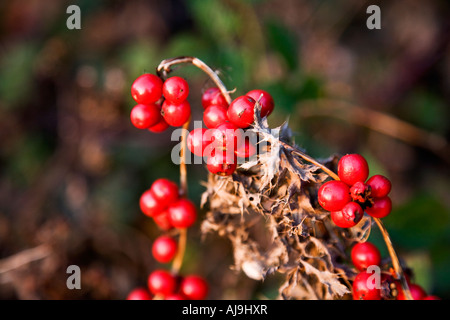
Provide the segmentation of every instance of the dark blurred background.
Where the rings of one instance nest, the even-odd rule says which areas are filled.
[[[161,267],[151,256],[151,242],[160,234],[153,222],[140,212],[138,202],[140,195],[156,178],[165,177],[178,181],[178,167],[170,162],[170,150],[177,142],[170,142],[170,131],[159,135],[135,129],[129,121],[129,113],[134,104],[130,94],[131,82],[143,72],[153,72],[162,59],[183,55],[194,55],[218,70],[228,89],[236,88],[235,97],[253,88],[267,89],[275,98],[276,108],[268,123],[276,127],[288,118],[297,143],[315,157],[358,152],[368,159],[372,174],[384,174],[392,180],[394,209],[385,222],[399,255],[415,272],[414,281],[431,293],[450,299],[450,282],[449,111],[450,91],[449,2],[444,0],[372,1],[257,0],[185,1],[110,1],[8,0],[0,2],[0,299],[124,299],[132,287],[145,285],[148,272]],[[212,234],[201,241],[198,224],[189,232],[188,247],[183,273],[197,273],[206,277],[211,285],[210,299],[259,299],[276,297],[280,279],[272,277],[261,284],[229,269],[233,262],[229,243]],[[189,79],[194,119],[201,119],[201,90],[211,84],[204,75],[193,67],[185,67],[173,73]],[[189,166],[189,195],[198,205],[207,171],[200,164]],[[81,267],[82,290],[68,290],[66,268],[73,263]],[[371,3],[381,7],[381,30],[368,30],[366,9]],[[81,8],[81,30],[68,30],[66,8],[75,3]],[[377,230],[373,228],[371,238],[387,258],[387,252]]]

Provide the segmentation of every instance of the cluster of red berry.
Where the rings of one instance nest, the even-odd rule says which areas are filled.
[[[152,294],[166,300],[202,300],[206,298],[209,290],[207,282],[202,278],[195,275],[191,275],[184,277],[174,275],[168,271],[164,270],[156,270],[149,275],[148,280],[148,290],[145,288],[137,288],[130,292],[126,300],[152,300]]]
[[[147,129],[152,132],[159,133],[165,131],[169,126],[181,126],[189,120],[191,113],[191,107],[187,99],[189,92],[189,87],[187,83],[183,78],[175,76],[169,78],[163,82],[158,76],[151,74],[143,74],[134,81],[131,88],[131,93],[134,100],[138,103],[132,110],[130,115],[131,121],[136,128],[143,129]]]
[[[183,229],[191,227],[195,223],[197,216],[195,205],[188,199],[179,197],[179,189],[176,183],[164,178],[160,178],[153,182],[150,188],[141,195],[140,202],[140,207],[143,213],[153,219],[160,229],[167,231],[173,228]],[[192,275],[185,277],[176,276],[165,270],[156,270],[149,275],[148,282],[148,287],[151,293],[167,300],[196,299],[204,299],[208,291],[208,286],[205,280],[198,276]],[[161,263],[168,263],[172,261],[176,255],[178,250],[178,246],[177,242],[173,237],[166,235],[162,235],[155,240],[152,247],[152,253],[155,259]],[[146,300],[150,299],[150,293],[145,289],[141,288],[137,288],[130,293],[128,299],[135,300]]]
[[[270,115],[274,108],[274,103],[273,99],[269,93],[259,89],[250,91],[245,95],[239,97],[232,101],[229,106],[219,89],[215,88],[209,88],[204,93],[202,97],[202,104],[204,108],[203,121],[207,128],[198,128],[191,131],[187,141],[189,150],[194,154],[201,157],[206,156],[206,162],[208,170],[214,174],[224,176],[230,175],[236,170],[237,164],[237,158],[248,158],[253,156],[256,152],[256,147],[254,143],[244,137],[242,129],[248,128],[254,121],[254,109],[257,100],[261,106],[261,116],[264,117]]]
[[[338,226],[344,228],[354,227],[362,218],[364,211],[371,216],[377,218],[384,218],[391,212],[392,204],[390,197],[388,195],[391,189],[391,183],[387,178],[381,175],[375,175],[366,181],[369,175],[369,169],[368,164],[364,157],[358,154],[349,154],[341,158],[338,164],[338,174],[340,181],[335,180],[327,182],[320,187],[318,194],[318,200],[320,205],[326,210],[330,211],[333,222]]]
[[[353,300],[380,300],[386,297],[393,297],[397,300],[406,300],[400,282],[396,280],[388,273],[382,273],[380,276],[379,286],[376,285],[376,282],[372,281],[373,273],[367,271],[368,266],[380,266],[381,262],[381,255],[377,247],[368,241],[363,243],[358,243],[351,249],[351,259],[354,266],[359,272],[356,276],[353,282]],[[441,300],[437,297],[432,295],[427,295],[424,289],[420,286],[416,284],[410,283],[408,276],[407,279],[408,284],[413,300]],[[388,283],[386,287],[389,293],[382,292],[382,283]]]

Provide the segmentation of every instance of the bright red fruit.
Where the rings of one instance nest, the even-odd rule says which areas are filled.
[[[379,198],[374,198],[372,207],[368,207],[365,209],[366,213],[375,218],[383,218],[390,214],[390,213],[392,209],[392,204],[391,200],[389,196],[385,196],[387,197]]]
[[[235,125],[240,128],[246,128],[250,126],[254,121],[254,107],[256,102],[253,98],[246,96],[240,96],[231,102],[227,112],[228,118]]]
[[[431,296],[427,296],[422,299],[423,300],[440,300],[442,299],[438,297],[433,295],[429,295]]]
[[[185,297],[181,294],[174,293],[176,294],[172,294],[165,297],[165,300],[186,300],[186,297]]]
[[[211,173],[222,176],[227,176],[232,174],[236,170],[237,166],[237,160],[234,152],[231,152],[216,150],[212,156],[207,159],[207,168]]]
[[[140,200],[140,208],[142,212],[146,215],[150,217],[154,217],[161,213],[164,208],[164,207],[155,197],[153,193],[149,190],[147,190],[141,195]]]
[[[206,134],[204,133],[206,133],[208,129],[204,128],[196,128],[190,132],[187,138],[187,145],[190,151],[194,154],[198,156],[203,157],[204,151],[207,146],[211,143],[210,135]]]
[[[190,200],[186,199],[180,199],[169,206],[168,209],[169,219],[172,225],[176,228],[187,228],[191,226],[195,223],[197,216],[196,208],[194,204]]]
[[[211,105],[218,105],[226,107],[228,107],[228,104],[225,98],[219,89],[215,87],[211,87],[213,88],[209,88],[203,93],[202,98],[202,105],[205,109]]]
[[[152,253],[155,259],[159,262],[163,263],[167,263],[171,261],[175,256],[177,251],[178,245],[176,241],[172,237],[166,236],[159,236],[154,242],[152,246]]]
[[[338,175],[342,182],[343,182],[350,186],[354,185],[357,182],[364,182],[367,178],[369,173],[369,169],[368,164],[364,157],[358,154],[349,154],[344,156],[339,160],[338,167]]]
[[[167,100],[165,100],[162,106],[162,114],[166,122],[170,125],[176,127],[181,126],[189,120],[191,113],[191,108],[189,102],[186,100],[178,104],[173,103]]]
[[[165,296],[173,294],[176,288],[177,284],[176,278],[171,274],[167,271],[163,270],[156,270],[149,275],[148,280],[148,286],[150,291],[154,294],[159,294]]]
[[[158,123],[148,128],[148,130],[154,133],[160,133],[166,130],[169,126],[162,116],[160,116],[160,119]]]
[[[333,181],[335,180],[327,182],[321,186],[318,192],[318,199],[319,203],[325,210],[332,211],[340,211],[351,199],[349,188],[346,184],[340,181]]]
[[[181,281],[180,290],[184,296],[191,300],[202,300],[206,298],[209,290],[207,282],[199,276],[191,275],[186,277]]]
[[[187,81],[180,77],[174,76],[166,79],[163,85],[163,94],[165,99],[173,103],[180,103],[185,100],[188,96],[189,92],[189,87]]]
[[[427,295],[424,289],[420,286],[416,284],[408,284],[413,300],[421,300],[427,296]],[[397,300],[406,300],[403,290],[400,283],[396,281],[396,286],[398,291]]]
[[[133,98],[137,103],[142,104],[152,104],[159,100],[162,95],[162,91],[163,83],[161,79],[157,76],[152,74],[143,74],[134,81],[131,87],[131,94]]]
[[[271,95],[267,92],[263,90],[257,89],[248,92],[246,95],[252,98],[256,101],[258,101],[258,99],[261,106],[261,117],[269,116],[272,112],[274,109],[274,101]]]
[[[165,231],[167,231],[173,228],[173,227],[170,221],[168,212],[167,208],[160,213],[153,217],[154,221],[159,228]]]
[[[142,104],[138,104],[131,110],[130,117],[132,123],[136,128],[141,129],[146,129],[152,126],[157,124],[161,118],[160,109],[157,105],[153,104],[146,105]]]
[[[127,300],[151,300],[152,298],[150,294],[147,289],[143,288],[136,288],[129,293],[126,299]]]
[[[235,151],[236,156],[242,158],[247,158],[251,157],[256,153],[257,149],[255,145],[248,139],[245,139],[245,142],[240,144]]]
[[[362,243],[358,243],[354,245],[351,251],[351,258],[354,265],[357,269],[361,271],[366,269],[372,265],[379,265],[381,261],[381,254],[376,246],[369,242],[364,242]]]
[[[164,178],[161,178],[154,181],[150,189],[153,194],[154,198],[159,202],[161,206],[165,207],[169,205],[170,203],[174,202],[178,199],[179,191],[177,184],[174,182]]]
[[[368,281],[369,277],[373,276],[373,273],[368,273],[365,271],[361,271],[355,278],[353,284],[353,300],[381,300],[381,289],[375,287],[375,281]]]
[[[208,130],[207,136],[212,135],[212,141],[214,146],[219,147],[226,150],[236,150],[240,146],[243,141],[243,134],[242,130],[232,123],[227,122],[218,126],[217,128]]]
[[[349,228],[354,226],[358,224],[361,220],[364,213],[360,205],[354,202],[349,202],[339,211],[332,211],[331,214],[332,221],[339,227],[344,228]]]
[[[371,187],[371,196],[375,198],[379,198],[384,197],[388,195],[391,189],[391,182],[385,177],[381,175],[374,175],[365,183]]]
[[[211,129],[215,128],[220,125],[228,121],[227,111],[227,107],[226,107],[222,105],[211,105],[205,109],[203,115],[203,121],[205,124],[205,126]]]

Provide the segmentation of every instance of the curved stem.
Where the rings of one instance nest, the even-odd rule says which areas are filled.
[[[215,71],[210,68],[209,66],[199,59],[195,57],[183,56],[185,57],[179,57],[163,60],[159,65],[156,70],[158,75],[166,77],[168,73],[172,71],[171,67],[175,65],[180,64],[188,63],[193,65],[197,67],[206,73],[213,81],[220,90],[229,105],[232,100],[227,89]]]

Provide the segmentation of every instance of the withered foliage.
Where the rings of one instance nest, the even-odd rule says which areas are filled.
[[[269,149],[256,160],[245,163],[231,176],[223,177],[210,174],[206,183],[206,190],[202,196],[202,205],[208,209],[206,217],[201,226],[202,234],[215,233],[230,240],[232,244],[234,257],[234,270],[243,271],[250,279],[263,280],[271,274],[277,272],[283,274],[285,278],[279,289],[279,299],[347,299],[351,297],[351,285],[349,281],[356,275],[348,265],[349,248],[356,242],[368,236],[371,223],[370,219],[365,217],[357,226],[349,229],[342,229],[334,225],[328,212],[322,209],[317,201],[317,193],[320,186],[328,177],[319,167],[303,160],[294,150],[300,150],[292,144],[290,131],[286,125],[273,129],[268,128],[266,119],[260,119],[259,110],[255,111],[255,126],[250,129],[258,133],[261,142],[267,143]],[[335,155],[320,162],[334,171],[338,160]]]

